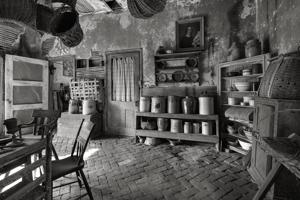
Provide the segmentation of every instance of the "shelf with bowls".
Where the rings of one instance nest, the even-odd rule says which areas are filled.
[[[157,84],[164,83],[199,83],[200,77],[200,69],[199,71],[200,63],[200,58],[201,52],[186,52],[182,53],[162,54],[157,54],[154,56],[155,62],[155,70],[156,82]]]
[[[269,62],[268,60],[270,56],[269,54],[264,54],[246,58],[232,61],[219,64],[219,72],[218,89],[218,93],[220,97],[220,101],[219,108],[221,115],[230,111],[230,113],[235,112],[245,112],[254,114],[255,110],[253,97],[258,96],[258,90],[261,79],[263,76]],[[230,150],[245,154],[248,152],[248,146],[251,145],[250,140],[244,136],[240,135],[230,135],[226,134],[227,130],[221,130],[221,133],[225,134],[224,138],[221,134],[222,142],[222,146],[227,146]],[[232,118],[228,116],[221,118],[221,127],[226,127],[230,124],[234,124],[234,126],[245,126],[253,129],[253,123],[250,118],[248,121],[243,118]],[[241,147],[233,146],[228,139],[228,138],[232,139],[234,137],[240,143]],[[248,111],[241,110],[243,109]]]

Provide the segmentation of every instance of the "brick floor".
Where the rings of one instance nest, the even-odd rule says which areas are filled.
[[[133,138],[106,138],[104,139],[91,141],[86,152],[87,159],[84,171],[86,175],[95,199],[103,200],[116,199],[132,200],[130,199],[155,200],[153,199],[180,200],[188,199],[195,200],[201,200],[226,199],[230,200],[241,199],[245,200],[252,199],[257,187],[250,181],[250,177],[246,171],[237,165],[241,159],[240,155],[231,153],[217,152],[212,146],[205,144],[190,145],[184,144],[173,147],[166,143],[156,146],[149,146],[135,143]],[[85,193],[85,189],[80,189],[77,183],[55,189],[53,195],[55,200],[62,199],[73,199]],[[68,155],[71,149],[73,141],[69,139],[60,137],[56,137],[54,140],[55,147],[60,156]],[[75,178],[76,177],[73,176],[56,180],[53,185],[57,185]],[[89,199],[86,196],[80,199]]]

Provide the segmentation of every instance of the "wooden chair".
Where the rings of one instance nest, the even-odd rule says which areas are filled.
[[[42,139],[44,137],[43,132],[44,132],[42,129],[44,124],[46,124],[53,120],[57,121],[57,120],[60,116],[60,111],[46,110],[33,110],[33,111],[32,115],[33,119],[31,122],[22,124],[18,126],[22,129],[21,130],[26,128],[33,127],[33,135],[41,135]]]
[[[0,156],[0,200],[15,200],[19,199],[24,200],[29,200],[42,199],[51,200],[52,198],[51,164],[51,150],[52,146],[51,144],[52,138],[51,134],[56,125],[55,121],[52,122],[43,126],[44,134],[47,137],[44,139],[23,139],[25,145],[17,148],[13,151],[9,153]],[[37,153],[41,153],[42,157],[37,160],[32,160],[32,155]],[[43,150],[46,152],[42,154]]]
[[[72,150],[70,156],[66,158],[60,160],[56,160],[52,162],[52,180],[55,180],[62,177],[72,173],[76,173],[77,179],[77,181],[75,181],[63,184],[56,187],[54,188],[60,187],[74,183],[78,182],[79,186],[82,187],[81,180],[84,184],[88,195],[91,200],[93,200],[92,192],[91,191],[86,178],[83,171],[84,165],[85,164],[83,158],[86,149],[90,138],[90,135],[94,127],[94,125],[92,122],[84,121],[84,118],[81,123],[81,125],[76,136]]]

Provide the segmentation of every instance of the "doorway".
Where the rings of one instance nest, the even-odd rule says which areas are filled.
[[[142,80],[142,49],[131,49],[127,50],[124,50],[108,52],[106,54],[107,63],[106,84],[106,117],[105,129],[107,134],[131,136],[135,136],[135,130],[136,124],[135,120],[136,102],[139,101],[140,95],[140,87]]]

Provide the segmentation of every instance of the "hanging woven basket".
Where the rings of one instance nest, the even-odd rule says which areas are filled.
[[[76,46],[82,41],[83,37],[83,32],[81,28],[79,23],[79,19],[77,11],[71,7],[63,7],[56,9],[54,15],[51,20],[50,25],[50,31],[54,36],[58,36],[64,44],[68,47],[72,47]]]
[[[144,19],[149,18],[158,13],[163,11],[166,5],[167,0],[155,0],[157,1],[149,0],[127,0],[128,8],[132,16],[137,17],[135,18],[140,18]]]
[[[8,19],[0,19],[0,51],[2,54],[5,53],[12,53],[18,51],[20,44],[20,39],[23,34],[24,34],[25,30],[25,26],[23,23]]]
[[[35,27],[36,15],[36,5],[35,0],[1,0],[0,3],[0,16],[1,18],[10,19],[23,22],[23,23],[33,27]]]

